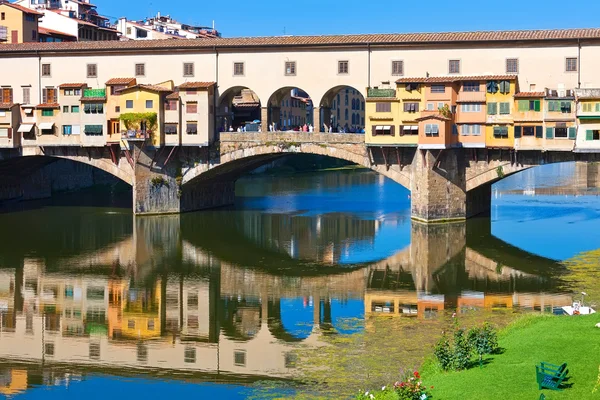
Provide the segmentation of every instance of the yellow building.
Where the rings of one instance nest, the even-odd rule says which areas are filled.
[[[121,138],[121,130],[120,117],[121,113],[120,96],[122,90],[128,87],[135,85],[137,83],[135,78],[113,78],[106,82],[106,117],[108,121],[108,131],[107,142],[120,142]]]
[[[38,31],[38,21],[44,14],[13,3],[4,2],[0,2],[0,43],[14,43],[39,42]]]
[[[128,139],[150,139],[151,146],[158,147],[163,145],[165,140],[164,131],[164,105],[167,95],[173,92],[174,87],[172,81],[168,81],[155,85],[143,85],[139,84],[127,87],[121,90],[119,98],[120,116],[120,128],[122,133],[125,133]]]
[[[558,90],[546,89],[544,112],[544,133],[543,146],[544,150],[572,151],[574,147],[577,134],[577,119],[575,97],[575,90]],[[537,140],[540,142],[539,135],[536,135]]]
[[[121,334],[124,338],[137,339],[147,339],[161,337],[161,327],[160,310],[162,305],[161,290],[161,281],[157,280],[153,290],[135,289],[130,288],[126,294],[128,298],[122,303],[124,307],[122,313]]]
[[[516,76],[502,76],[497,79],[491,79],[486,82],[486,114],[487,114],[485,131],[486,139],[486,147],[511,148],[514,146],[514,111],[515,113],[514,97],[517,90],[517,85]]]

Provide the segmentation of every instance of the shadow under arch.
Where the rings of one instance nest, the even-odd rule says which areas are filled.
[[[333,132],[338,132],[341,128],[351,132],[360,132],[365,126],[365,97],[362,92],[354,87],[346,85],[338,85],[330,89],[324,94],[319,103],[319,109],[321,125],[325,124],[332,127]]]
[[[223,91],[219,96],[217,106],[217,129],[221,132],[227,132],[230,127],[235,131],[239,127],[243,126],[247,122],[261,119],[261,101],[256,92],[246,86],[233,86]]]
[[[262,321],[262,309],[258,299],[248,298],[237,299],[233,298],[226,298],[220,300],[222,304],[221,310],[220,325],[223,334],[230,339],[237,341],[248,341],[255,337],[260,330]]]
[[[300,337],[288,331],[284,325],[281,310],[281,299],[276,300],[269,300],[268,305],[268,313],[269,317],[267,322],[269,331],[271,332],[272,336],[279,340],[290,343],[298,343],[307,339],[310,335],[310,334]],[[311,326],[310,330],[312,333],[312,317],[311,320]],[[319,305],[313,305],[314,307]]]

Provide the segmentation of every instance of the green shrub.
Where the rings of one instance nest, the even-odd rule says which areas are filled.
[[[434,348],[434,355],[442,370],[446,371],[453,370],[463,370],[469,368],[471,364],[471,359],[475,353],[478,357],[481,367],[484,355],[497,353],[499,349],[496,329],[488,323],[484,323],[481,327],[473,327],[468,332],[463,328],[459,328],[455,319],[455,326],[451,341],[445,333]]]
[[[442,337],[434,347],[434,355],[443,370],[446,371],[452,369],[453,363],[453,354],[450,342],[448,338],[445,333]]]
[[[482,365],[483,355],[497,353],[499,348],[496,330],[488,323],[484,323],[483,327],[475,327],[470,330],[468,336],[469,340],[474,351],[479,357],[480,366]]]
[[[453,361],[452,365],[454,370],[463,370],[468,368],[470,364],[472,353],[472,346],[466,331],[463,328],[455,329],[454,336]]]

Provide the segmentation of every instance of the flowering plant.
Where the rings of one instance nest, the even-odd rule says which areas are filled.
[[[361,393],[356,397],[356,400],[427,400],[433,398],[429,390],[434,388],[433,387],[427,388],[427,386],[423,384],[421,377],[418,371],[414,371],[413,373],[409,374],[399,381],[390,387],[381,387],[383,389],[374,391]]]

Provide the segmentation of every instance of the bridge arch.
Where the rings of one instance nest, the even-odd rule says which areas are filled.
[[[101,152],[91,150],[88,152],[81,149],[74,149],[66,154],[57,149],[47,148],[42,152],[41,151],[31,154],[21,155],[17,155],[0,160],[0,168],[1,174],[5,177],[17,176],[22,178],[29,174],[33,173],[46,166],[60,160],[67,160],[79,164],[84,164],[103,171],[108,174],[132,186],[134,183],[134,171],[125,159],[125,157],[120,157],[116,158],[116,162],[110,159],[110,155],[106,155]]]
[[[298,87],[292,86],[284,86],[274,91],[269,98],[267,105],[267,126],[271,126],[274,123],[277,131],[297,129],[305,124],[314,124],[313,119],[313,101],[308,92]]]
[[[261,141],[254,140],[253,136],[246,134],[239,134],[221,135],[220,160],[219,164],[200,164],[184,171],[182,183],[184,187],[192,182],[198,182],[204,180],[219,179],[234,181],[246,173],[285,155],[302,153],[320,155],[345,160],[358,165],[364,166],[385,176],[410,190],[411,186],[410,166],[372,164],[363,144],[363,134],[334,134],[330,135],[322,134],[297,134],[291,133],[283,137],[275,134],[273,140]],[[319,141],[323,136],[331,140],[326,144]],[[248,141],[242,140],[248,137]]]

